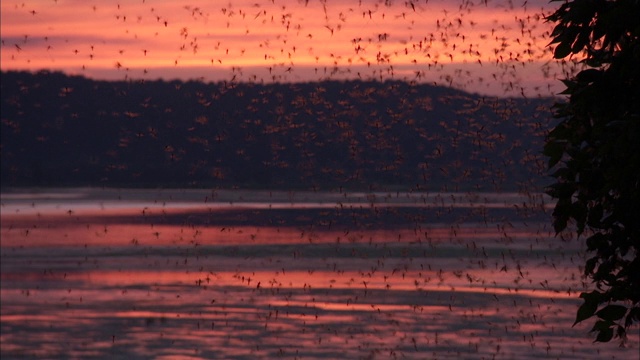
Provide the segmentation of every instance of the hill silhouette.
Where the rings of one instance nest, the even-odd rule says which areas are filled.
[[[45,71],[37,73],[3,71],[1,81],[1,125],[2,147],[1,178],[3,186],[87,186],[174,187],[219,187],[333,189],[340,188],[450,190],[521,190],[541,185],[544,165],[540,155],[545,132],[550,126],[550,109],[553,99],[491,98],[443,87],[394,81],[381,82],[347,81],[283,84],[181,82],[177,81],[107,82]]]

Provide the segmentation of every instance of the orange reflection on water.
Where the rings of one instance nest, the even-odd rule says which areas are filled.
[[[56,212],[2,214],[1,327],[2,357],[77,358],[92,357],[163,358],[272,358],[276,357],[325,358],[399,357],[416,358],[577,358],[626,357],[638,349],[638,340],[631,337],[628,349],[593,344],[584,326],[571,327],[580,302],[576,293],[584,289],[577,265],[584,261],[575,242],[558,242],[533,225],[480,226],[425,223],[421,233],[412,228],[333,229],[319,229],[299,221],[290,226],[252,226],[251,209],[238,212],[246,225],[205,224],[189,211],[175,218],[152,217],[137,207],[86,211],[76,206],[70,215],[63,206]],[[164,212],[171,215],[183,211],[168,204]]]

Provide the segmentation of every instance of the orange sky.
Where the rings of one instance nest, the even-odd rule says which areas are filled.
[[[399,1],[362,0],[308,0],[245,0],[228,2],[148,0],[110,2],[67,0],[43,0],[39,1],[3,1],[1,5],[1,69],[51,69],[103,79],[145,78],[222,80],[285,81],[355,78],[399,79],[435,82],[490,94],[547,94],[559,91],[557,78],[561,72],[551,61],[548,34],[553,24],[545,23],[540,14],[553,9],[544,1],[463,1],[459,0]]]

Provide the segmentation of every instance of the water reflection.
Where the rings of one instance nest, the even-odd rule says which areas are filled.
[[[490,194],[485,202],[502,206],[482,207],[476,197],[463,194],[439,199],[477,199],[459,207],[423,205],[425,197],[404,194],[368,195],[220,192],[209,198],[210,192],[86,190],[2,196],[2,358],[83,358],[94,357],[159,358],[271,358],[280,356],[306,358],[629,358],[638,352],[638,339],[631,336],[628,349],[619,349],[616,343],[593,345],[584,326],[571,327],[578,304],[576,293],[584,289],[578,268],[584,261],[579,241],[559,241],[550,234],[539,201],[523,196]],[[515,206],[533,208],[524,216]]]

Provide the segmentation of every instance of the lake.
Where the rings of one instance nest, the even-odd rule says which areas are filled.
[[[640,339],[634,328],[624,349],[617,343],[593,344],[589,321],[572,327],[582,292],[591,286],[581,275],[585,258],[582,239],[556,237],[550,225],[550,199],[535,194],[497,193],[380,192],[376,193],[224,190],[166,190],[77,188],[12,190],[2,192],[1,223],[1,359],[28,358],[226,359],[285,358],[316,359],[334,358],[365,359],[413,358],[426,359],[588,359],[637,359]]]

